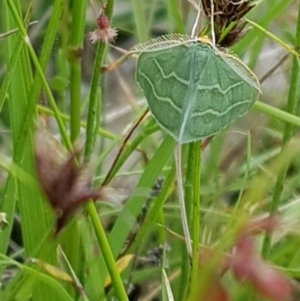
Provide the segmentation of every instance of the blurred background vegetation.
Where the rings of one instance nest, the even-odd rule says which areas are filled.
[[[33,152],[35,143],[49,143],[45,140],[56,139],[55,146],[49,148],[49,157],[58,157],[73,145],[82,152],[79,161],[84,167],[93,187],[98,187],[107,175],[125,136],[147,105],[134,79],[136,60],[132,57],[115,70],[101,74],[101,66],[110,64],[122,55],[119,50],[100,43],[94,46],[89,40],[89,33],[97,28],[96,20],[102,3],[98,1],[21,1],[3,0],[0,4],[0,109],[0,212],[7,213],[8,227],[0,233],[0,257],[2,273],[0,300],[104,300],[105,292],[109,299],[125,300],[117,281],[103,286],[108,274],[106,252],[99,243],[92,205],[88,203],[84,211],[79,211],[58,237],[53,237],[55,217],[36,181]],[[278,265],[289,277],[297,280],[300,276],[299,231],[300,183],[299,129],[265,112],[254,110],[217,135],[203,152],[201,171],[201,245],[218,246],[217,250],[228,251],[233,243],[241,222],[237,215],[246,220],[278,213],[283,224],[276,236],[260,235],[256,241],[258,252],[273,265]],[[108,237],[112,254],[116,259],[120,254],[136,254],[135,260],[129,259],[125,267],[113,267],[122,275],[130,300],[168,300],[161,277],[161,267],[167,269],[175,300],[185,300],[183,287],[188,283],[188,257],[181,239],[163,229],[158,223],[177,233],[182,233],[172,158],[173,143],[149,118],[136,129],[103,191],[105,201],[96,203],[96,209]],[[260,0],[246,17],[261,25],[264,31],[246,24],[247,35],[229,50],[238,55],[257,75],[261,82],[261,102],[299,117],[299,60],[264,32],[269,30],[282,42],[299,51],[300,43],[299,0]],[[196,10],[185,0],[108,0],[108,15],[112,13],[110,25],[119,31],[114,46],[127,50],[138,43],[171,32],[190,33],[196,16]],[[258,300],[255,289],[236,282],[230,274],[223,281],[229,289],[232,300]],[[20,30],[9,36],[5,35],[9,30],[25,26],[30,21],[39,21],[27,27],[29,38],[39,63],[25,43]],[[50,137],[34,142],[35,129],[45,126]],[[140,233],[125,253],[126,240],[134,237],[134,233]],[[203,27],[208,21],[202,13],[200,23]],[[46,83],[42,79],[41,74],[45,75]],[[178,270],[185,271],[179,276]],[[49,92],[53,94],[53,104]],[[60,270],[51,270],[55,266]]]

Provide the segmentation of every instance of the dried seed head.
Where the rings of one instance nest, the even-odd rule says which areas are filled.
[[[220,46],[227,47],[232,45],[238,41],[243,37],[245,33],[243,30],[245,26],[245,22],[241,19],[255,6],[254,0],[213,0],[214,4],[214,16],[213,16],[215,32],[217,41],[220,45]],[[212,13],[211,4],[211,0],[202,0],[202,6],[205,14],[209,19]],[[224,38],[222,36],[229,26],[232,26]],[[235,24],[231,25],[233,21]]]
[[[45,194],[51,206],[54,210],[57,216],[56,227],[55,233],[57,234],[64,226],[70,214],[71,214],[83,203],[90,199],[96,200],[102,198],[102,193],[98,190],[92,190],[90,186],[90,179],[84,178],[83,167],[77,164],[75,159],[79,153],[68,154],[65,158],[57,149],[62,147],[53,139],[49,139],[49,134],[42,133],[43,131],[38,131],[35,148],[35,154],[37,177],[41,188]]]
[[[97,19],[97,23],[98,27],[100,30],[104,30],[108,28],[110,25],[109,19],[108,18],[105,14],[101,13],[98,17]]]
[[[227,27],[231,22],[235,22],[241,19],[254,7],[253,0],[214,0],[214,20],[215,24],[223,27]],[[211,0],[202,0],[202,4],[204,12],[207,17],[211,17]]]
[[[98,28],[92,32],[90,34],[90,40],[92,44],[96,44],[99,40],[105,42],[106,44],[110,41],[114,42],[115,39],[117,35],[117,30],[110,27],[110,22],[108,17],[105,12],[106,8],[106,4],[103,4],[100,10],[99,14],[97,18],[97,24]]]
[[[247,32],[248,31],[244,29],[246,24],[245,22],[241,21],[240,21],[236,23],[228,33],[226,36],[225,35],[221,41],[221,37],[220,33],[217,37],[219,41],[220,46],[225,47],[229,47],[233,45],[243,38]]]

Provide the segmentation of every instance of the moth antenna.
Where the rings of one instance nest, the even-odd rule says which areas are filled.
[[[200,1],[199,4],[196,3],[192,0],[188,0],[188,1],[197,11],[197,13],[195,21],[192,29],[191,36],[193,38],[195,38],[197,36],[196,33],[200,17],[201,14],[201,10]]]
[[[192,38],[196,37],[196,35],[197,37],[196,32],[198,25],[201,13],[201,8],[200,4],[198,5],[197,14],[194,25],[193,24],[192,35],[191,33]]]
[[[97,15],[95,6],[93,2],[94,1],[89,0],[90,6],[91,4],[93,14],[95,18],[96,19],[97,19]]]
[[[193,0],[186,0],[196,9],[194,10],[198,10],[199,9],[199,5]]]
[[[214,4],[213,0],[210,0],[211,6],[211,30],[212,42],[215,47],[216,44],[215,32],[214,27]]]

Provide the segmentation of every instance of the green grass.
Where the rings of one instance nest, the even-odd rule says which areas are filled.
[[[139,286],[142,300],[171,300],[164,276],[165,271],[175,300],[224,300],[213,296],[212,291],[218,292],[221,284],[228,292],[232,300],[265,300],[257,286],[240,282],[231,270],[221,274],[224,259],[243,238],[247,237],[255,247],[257,258],[267,262],[261,269],[272,266],[290,280],[300,277],[299,203],[300,163],[299,157],[300,97],[299,87],[300,5],[297,0],[260,0],[247,16],[248,21],[247,34],[229,50],[239,55],[261,77],[266,74],[288,53],[287,59],[262,83],[262,94],[249,113],[207,142],[197,142],[182,147],[182,177],[187,223],[191,233],[191,254],[189,254],[183,237],[182,220],[179,203],[174,155],[175,142],[160,129],[152,117],[144,118],[141,124],[136,124],[147,107],[139,102],[142,96],[134,80],[134,58],[127,61],[117,70],[102,74],[102,67],[122,55],[102,42],[92,46],[87,34],[96,28],[96,18],[101,2],[77,1],[26,1],[3,0],[0,4],[0,80],[1,168],[0,211],[6,214],[8,226],[0,231],[0,300],[91,300],[131,300],[126,293],[131,285]],[[57,236],[52,235],[55,228],[55,215],[40,187],[36,175],[34,151],[37,145],[48,142],[36,139],[36,131],[43,128],[57,140],[44,156],[62,162],[61,150],[65,153],[79,151],[73,166],[83,166],[84,172],[83,179],[101,192],[102,200],[97,202],[87,199],[70,217],[66,226]],[[164,33],[177,32],[190,33],[196,11],[185,0],[151,1],[107,0],[106,13],[119,34],[115,45],[128,49],[135,44]],[[273,232],[256,231],[250,238],[245,233],[250,220],[267,216],[278,216],[280,223]],[[134,254],[134,258],[121,267],[119,258],[127,254]],[[29,39],[27,35],[27,24],[34,20],[40,21],[28,28]],[[122,109],[132,107],[130,113],[122,116]],[[163,179],[161,188],[154,190],[159,178]],[[103,286],[109,274],[112,280],[108,287]],[[13,34],[5,35],[11,29],[18,29]],[[137,126],[129,138],[127,132]],[[150,261],[156,250],[156,261]],[[273,287],[264,282],[264,289]],[[112,123],[107,118],[116,115]],[[116,161],[116,153],[122,149]]]

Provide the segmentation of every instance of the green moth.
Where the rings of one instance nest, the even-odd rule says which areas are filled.
[[[244,63],[234,56],[216,48],[207,38],[193,38],[183,35],[174,34],[161,37],[136,46],[135,51],[140,53],[137,63],[136,74],[136,79],[147,101],[152,114],[160,126],[175,139],[178,143],[182,144],[200,140],[218,133],[248,111],[260,94],[260,86],[257,77]]]

